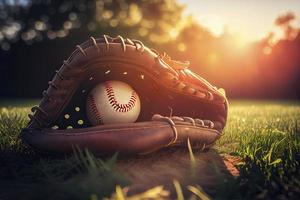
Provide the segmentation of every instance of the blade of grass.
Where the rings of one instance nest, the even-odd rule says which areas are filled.
[[[205,200],[210,200],[210,198],[203,190],[200,186],[194,187],[196,186],[189,186],[187,187],[189,191],[190,191],[198,197],[200,198],[198,199]]]
[[[179,182],[177,180],[173,180],[173,182],[177,196],[177,200],[184,200],[184,198],[183,194],[182,189]]]

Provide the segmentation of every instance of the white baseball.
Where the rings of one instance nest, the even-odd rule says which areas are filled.
[[[88,95],[87,99],[86,108],[87,116],[92,125],[108,124],[119,123],[126,123],[135,122],[139,115],[141,106],[139,97],[130,85],[120,81],[116,81],[112,80],[101,83],[95,86]]]

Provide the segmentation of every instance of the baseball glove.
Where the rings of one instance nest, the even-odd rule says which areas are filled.
[[[228,103],[223,89],[218,89],[199,76],[188,69],[189,62],[175,61],[165,54],[160,54],[155,50],[147,48],[139,40],[124,39],[120,36],[113,38],[105,35],[98,39],[92,38],[77,47],[56,73],[47,90],[43,92],[43,97],[39,105],[32,108],[33,114],[29,115],[30,121],[27,127],[22,130],[21,135],[22,140],[34,149],[45,152],[64,153],[72,152],[75,147],[88,149],[96,154],[104,154],[116,152],[124,154],[145,154],[165,147],[180,146],[186,146],[188,138],[193,148],[205,149],[212,145],[220,136],[226,123]],[[137,122],[92,126],[87,117],[85,106],[87,95],[95,85],[108,80],[118,80],[130,84],[139,95],[141,103],[141,111]]]

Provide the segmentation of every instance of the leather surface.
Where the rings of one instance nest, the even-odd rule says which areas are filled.
[[[51,130],[47,129],[41,130],[28,129],[23,131],[22,138],[34,148],[48,152],[59,153],[71,153],[76,148],[82,149],[87,148],[96,154],[103,154],[117,152],[124,154],[140,154],[149,153],[161,148],[169,146],[186,146],[188,138],[190,141],[193,148],[206,148],[213,144],[215,140],[219,138],[221,134],[219,131],[208,128],[209,124],[189,121],[177,117],[169,118],[158,116],[158,119],[152,120],[148,122],[131,123],[111,125],[102,125],[83,129],[63,130]]]
[[[226,123],[228,108],[228,103],[224,93],[199,76],[188,69],[188,63],[171,60],[166,54],[161,55],[154,50],[144,46],[140,41],[125,39],[121,37],[114,38],[104,36],[97,39],[92,38],[77,47],[56,73],[54,77],[49,83],[48,89],[43,92],[43,98],[38,106],[32,108],[33,114],[29,115],[30,121],[27,127],[22,131],[21,135],[24,141],[31,146],[42,151],[59,152],[63,153],[72,151],[71,146],[77,146],[81,148],[88,148],[95,152],[110,152],[119,151],[125,153],[146,153],[164,147],[174,140],[171,145],[185,145],[188,137],[194,143],[201,146],[205,144],[209,145],[218,139]],[[52,130],[53,125],[60,124],[59,128],[66,127],[66,122],[62,120],[64,114],[69,113],[73,105],[79,105],[86,101],[86,95],[96,84],[108,80],[118,80],[126,82],[134,88],[141,98],[142,110],[138,119],[139,123],[90,127],[89,122],[84,128]],[[172,125],[168,122],[155,122],[150,119],[155,114],[166,116],[188,116],[191,122],[196,119],[201,123],[205,121],[212,125],[208,126],[204,125],[198,126],[187,124],[177,120],[176,125]],[[179,134],[174,138],[174,126]],[[84,109],[80,117],[85,119]],[[85,90],[85,94],[80,92]]]

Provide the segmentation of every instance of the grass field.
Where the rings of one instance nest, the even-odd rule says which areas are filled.
[[[220,183],[224,185],[214,194],[207,195],[197,183],[197,177],[195,177],[192,185],[174,180],[174,186],[177,199],[200,199],[294,199],[300,196],[300,126],[300,104],[296,102],[232,101],[230,107],[229,118],[224,134],[214,147],[215,151],[221,154],[228,154],[237,158],[238,162],[235,163],[239,171],[240,175],[226,182]],[[20,143],[18,136],[21,129],[28,122],[27,115],[30,111],[32,101],[20,104],[16,102],[2,101],[0,107],[0,199],[90,199],[94,200],[106,197],[121,199],[126,195],[126,187],[131,185],[123,174],[117,169],[118,161],[117,155],[103,160],[96,158],[87,151],[77,151],[72,156],[60,158],[37,155]],[[129,197],[131,199],[152,198],[162,198],[168,196],[168,192],[159,185],[145,193]],[[191,193],[181,192],[188,189]],[[192,156],[187,152],[186,157]]]

